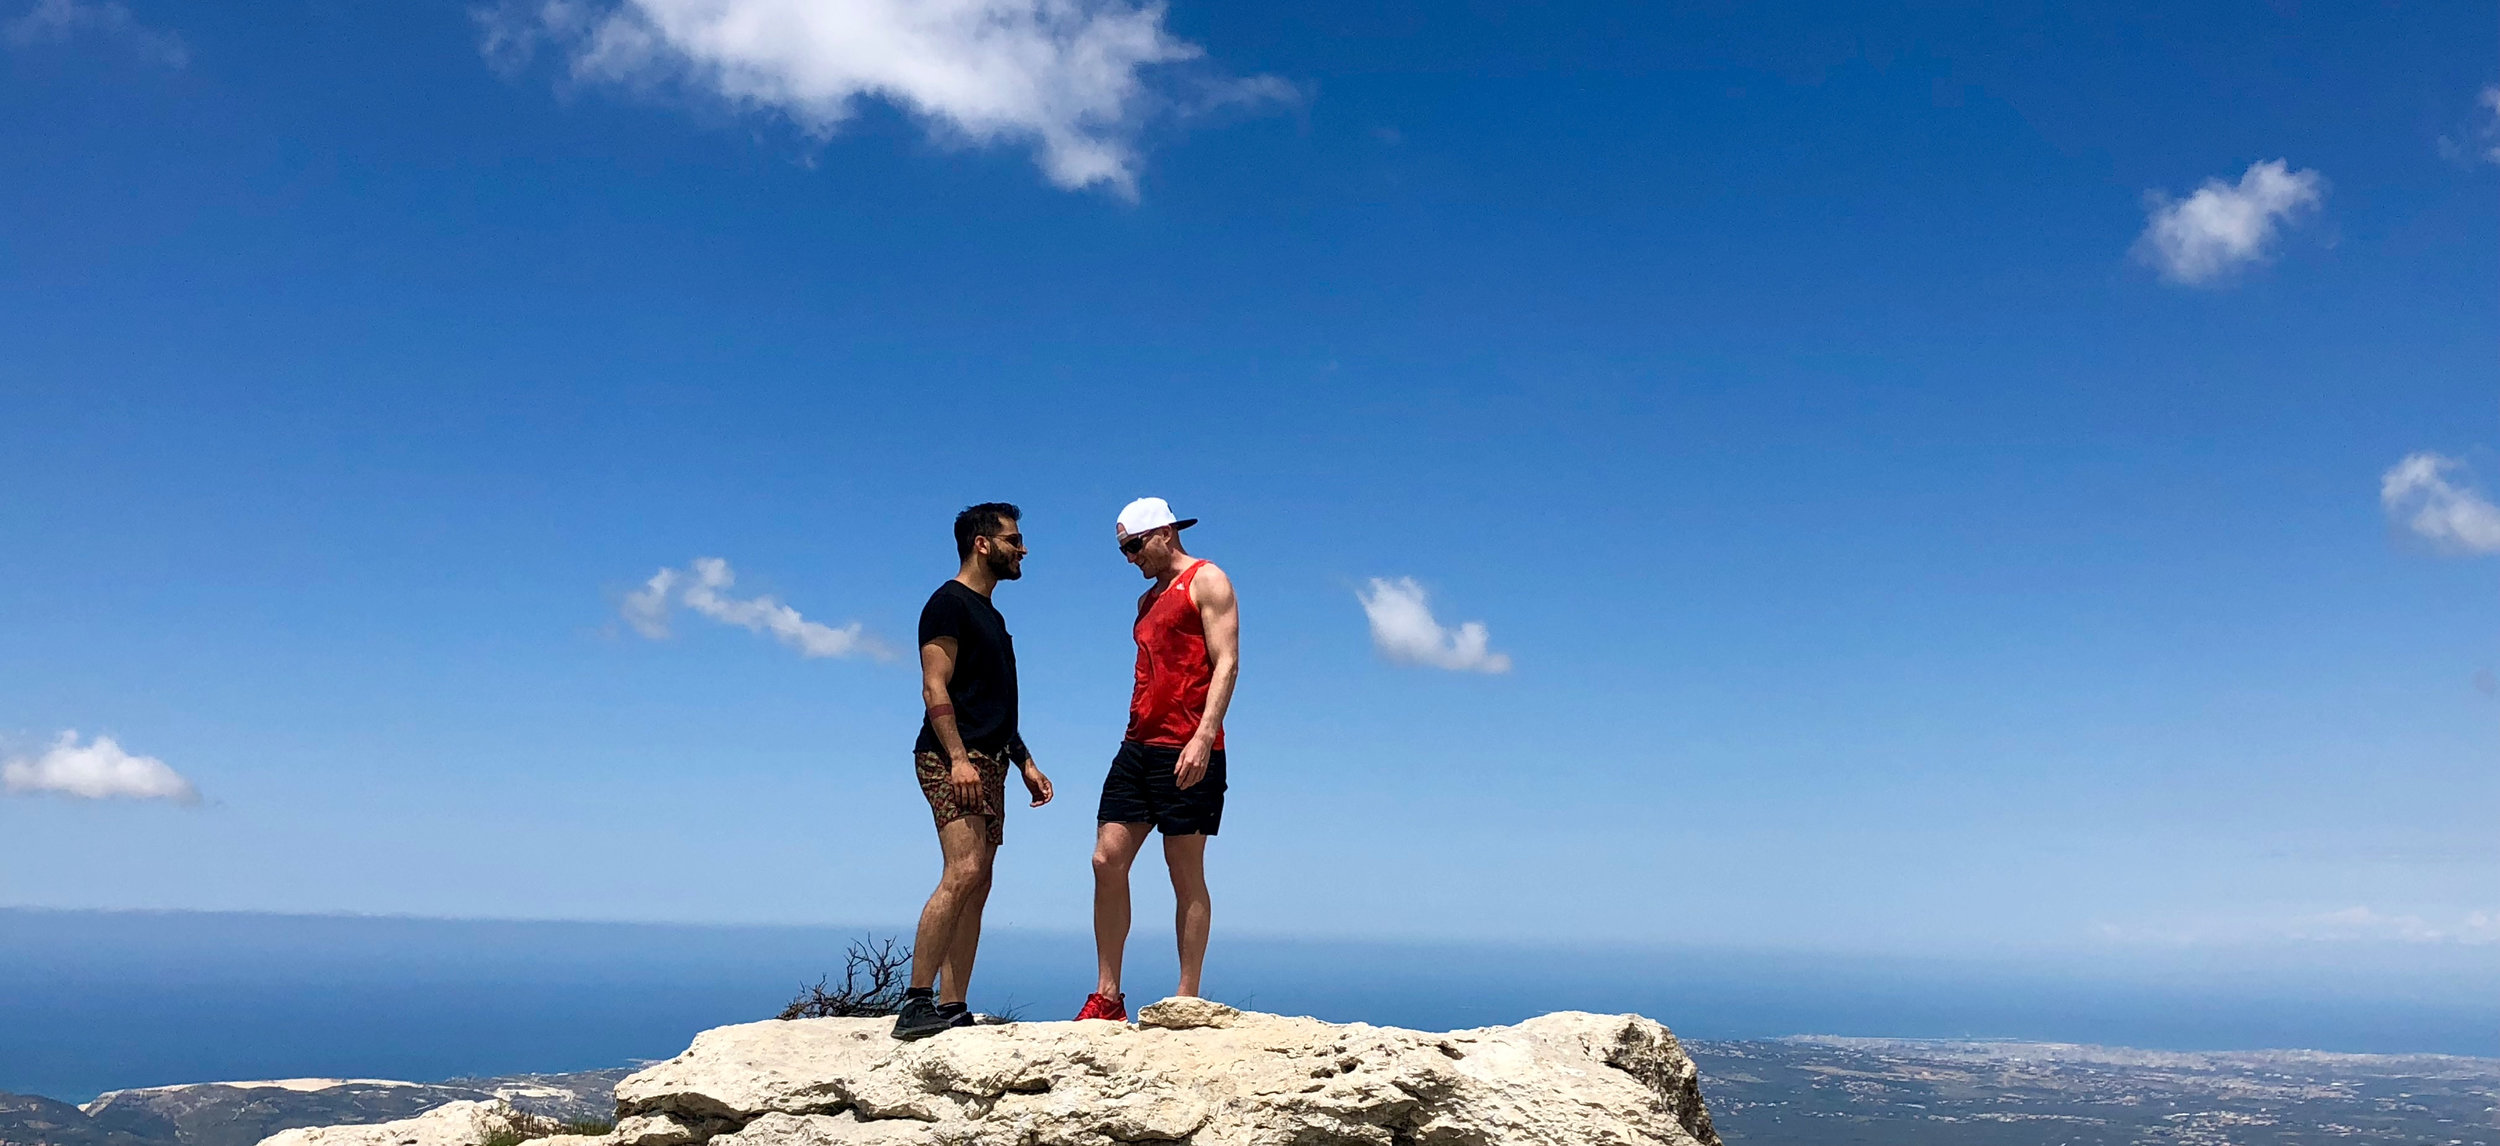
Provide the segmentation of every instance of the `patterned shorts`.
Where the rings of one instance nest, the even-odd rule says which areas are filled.
[[[1003,756],[994,756],[978,751],[969,751],[968,756],[982,777],[980,801],[968,805],[957,799],[950,781],[952,766],[941,753],[924,751],[915,753],[916,772],[920,786],[939,827],[963,817],[977,815],[987,817],[989,843],[994,847],[1004,842],[1005,780],[1009,765]]]

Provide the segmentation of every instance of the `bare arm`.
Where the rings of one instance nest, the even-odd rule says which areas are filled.
[[[953,637],[938,637],[920,647],[923,698],[932,732],[951,765],[950,782],[957,788],[957,796],[967,802],[978,801],[980,777],[961,738],[958,723],[953,713],[949,689],[960,647]]]
[[[968,754],[961,740],[957,721],[953,715],[949,690],[959,645],[953,637],[939,637],[920,647],[924,708],[932,711],[929,722],[936,739],[950,761],[964,759]]]
[[[1190,589],[1193,604],[1197,607],[1213,672],[1207,700],[1196,737],[1211,742],[1219,735],[1235,687],[1238,670],[1239,622],[1235,591],[1226,573],[1211,564],[1194,579]]]
[[[1186,789],[1204,776],[1215,741],[1221,733],[1237,679],[1239,627],[1236,595],[1228,576],[1210,562],[1193,579],[1189,592],[1199,614],[1212,672],[1207,699],[1198,728],[1176,764],[1175,785]]]

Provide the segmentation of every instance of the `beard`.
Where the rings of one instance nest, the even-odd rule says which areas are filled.
[[[1009,581],[1020,579],[1021,573],[1021,555],[991,554],[987,560],[988,571],[998,580]]]

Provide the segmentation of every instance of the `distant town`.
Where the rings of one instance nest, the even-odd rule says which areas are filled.
[[[2428,1055],[2382,1056],[2290,1051],[2184,1053],[2045,1043],[1802,1038],[1771,1041],[1689,1042],[1715,1123],[1729,1143],[1897,1146],[2116,1146],[2145,1143],[2197,1146],[2300,1146],[2329,1143],[2401,1143],[2413,1146],[2493,1146],[2500,1143],[2500,1060]]]

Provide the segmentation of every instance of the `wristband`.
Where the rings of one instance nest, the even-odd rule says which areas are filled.
[[[950,704],[940,704],[927,708],[927,717],[932,720],[941,717],[953,717],[955,708]]]

